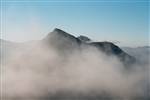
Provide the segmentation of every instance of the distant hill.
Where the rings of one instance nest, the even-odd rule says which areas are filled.
[[[148,46],[144,46],[142,47],[138,47],[134,48],[128,47],[122,47],[123,50],[132,56],[133,56],[142,63],[146,64],[149,63],[150,63],[150,47]]]

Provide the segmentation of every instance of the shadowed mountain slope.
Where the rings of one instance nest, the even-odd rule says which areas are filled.
[[[78,51],[82,51],[83,47],[84,49],[88,48],[87,49],[91,47],[97,48],[99,50],[103,52],[107,55],[113,55],[119,58],[123,63],[124,64],[128,66],[129,65],[135,62],[135,58],[126,53],[121,49],[117,46],[110,42],[92,42],[91,39],[85,36],[82,36],[76,37],[60,29],[56,28],[51,32],[43,39],[38,41],[39,42],[35,44],[38,45],[38,43],[44,43],[44,45],[49,46],[50,46],[54,47],[56,51],[62,55],[62,56],[71,55],[71,53],[72,53],[77,50]],[[28,45],[34,45],[33,41],[25,43],[15,43],[3,40],[1,40],[1,44],[3,48],[4,49],[0,49],[4,52],[5,50],[5,55],[6,53],[8,57],[10,53],[17,49],[24,48],[26,47],[26,43]],[[3,55],[2,53],[1,55]]]
[[[91,39],[85,36],[82,36],[76,37],[60,29],[57,28],[55,29],[46,36],[42,41],[48,45],[54,46],[56,49],[64,53],[64,54],[68,53],[66,54],[73,52],[75,50],[81,50],[83,48],[93,47],[96,48],[101,51],[108,55],[108,56],[111,55],[117,56],[125,65],[129,65],[135,62],[135,58],[124,52],[124,51],[114,44],[110,42],[92,42]]]

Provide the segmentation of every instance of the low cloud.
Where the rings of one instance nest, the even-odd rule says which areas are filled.
[[[147,71],[143,67],[149,65],[139,65],[135,64],[132,70],[126,69],[124,65],[119,61],[117,57],[113,56],[109,56],[101,52],[97,49],[93,47],[88,48],[84,48],[81,50],[76,50],[67,56],[59,54],[52,45],[48,47],[42,44],[37,43],[33,44],[28,43],[30,44],[13,52],[9,58],[7,58],[7,63],[3,65],[1,76],[2,90],[2,97],[7,99],[16,98],[42,98],[46,97],[49,98],[60,93],[67,93],[67,95],[77,95],[77,96],[81,95],[94,96],[100,95],[105,96],[105,95],[110,96],[116,100],[117,98],[121,98],[121,100],[131,100],[138,97],[144,97],[148,94],[147,87],[149,85],[147,79]]]

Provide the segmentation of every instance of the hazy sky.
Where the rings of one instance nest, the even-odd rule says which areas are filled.
[[[81,35],[85,35],[90,37],[95,40],[102,41],[113,41],[113,42],[117,41],[121,42],[117,45],[124,46],[140,46],[147,45],[150,40],[149,29],[148,31],[149,25],[149,8],[150,10],[149,4],[150,4],[149,0],[58,0],[2,0],[1,3],[1,38],[8,40],[21,42],[30,40],[34,40],[41,39],[54,29],[56,27],[64,30],[76,36]]]

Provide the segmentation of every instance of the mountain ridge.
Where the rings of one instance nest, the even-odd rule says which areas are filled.
[[[51,32],[46,36],[46,37],[41,40],[38,41],[49,47],[51,47],[51,46],[59,53],[63,56],[70,55],[76,50],[81,51],[82,51],[83,47],[85,49],[91,48],[89,47],[93,47],[104,53],[109,56],[109,55],[113,55],[117,57],[122,62],[127,66],[135,62],[137,60],[132,56],[131,56],[125,52],[120,48],[116,45],[111,42],[92,42],[93,41],[89,38],[85,36],[82,36],[82,35],[78,37],[76,37],[60,29],[56,28]],[[20,43],[19,43],[20,45],[22,44]],[[90,42],[88,42],[89,40]],[[11,43],[13,43],[12,41]],[[8,44],[10,44],[9,42]]]
[[[127,65],[132,63],[135,62],[135,58],[131,56],[125,52],[120,48],[116,45],[111,42],[92,42],[93,41],[89,38],[85,36],[82,36],[82,35],[78,37],[76,37],[60,29],[56,28],[54,30],[47,35],[48,36],[44,38],[43,41],[54,46],[54,47],[58,49],[57,50],[66,52],[71,51],[71,52],[75,49],[81,50],[79,49],[84,48],[92,47],[96,48],[101,51],[108,55],[114,55],[118,57],[126,66],[127,63]],[[88,42],[89,40],[90,42]]]

